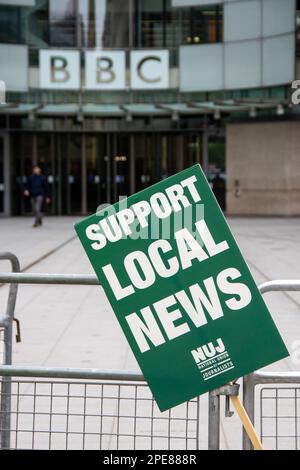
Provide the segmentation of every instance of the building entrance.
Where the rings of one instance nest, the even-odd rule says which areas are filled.
[[[196,163],[205,167],[203,145],[204,140],[201,132],[188,133],[166,132],[141,132],[121,133],[109,132],[105,133],[49,132],[26,133],[11,135],[10,155],[11,167],[11,181],[14,196],[11,200],[11,213],[15,215],[23,215],[31,212],[29,201],[22,193],[33,164],[39,163],[48,179],[51,199],[51,204],[45,210],[54,215],[85,214],[95,212],[101,204],[113,203],[152,184]],[[0,165],[3,159],[3,149],[0,155]],[[0,181],[0,198],[3,197],[1,190],[1,178]],[[0,199],[0,212],[3,205],[2,199]],[[0,177],[3,173],[0,166]]]

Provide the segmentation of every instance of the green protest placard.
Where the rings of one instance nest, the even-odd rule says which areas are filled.
[[[288,353],[232,234],[200,167],[196,165],[164,180],[81,221],[75,225],[76,231],[107,296],[159,407],[163,411],[285,357]],[[101,317],[101,306],[99,302],[99,314]]]

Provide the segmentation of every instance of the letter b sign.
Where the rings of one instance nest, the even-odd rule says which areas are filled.
[[[39,55],[39,62],[40,84],[41,88],[54,89],[80,89],[80,56],[78,51],[52,50],[40,50]]]
[[[86,89],[125,89],[125,52],[121,51],[86,51],[85,56],[85,85]]]

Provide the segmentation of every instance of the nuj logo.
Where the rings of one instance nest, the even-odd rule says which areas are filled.
[[[219,338],[214,342],[216,343],[210,342],[201,346],[196,349],[191,351],[191,352],[196,363],[198,364],[209,359],[213,358],[217,355],[224,353],[226,350],[223,342],[221,338]]]

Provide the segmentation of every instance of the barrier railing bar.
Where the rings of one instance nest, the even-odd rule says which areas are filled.
[[[101,285],[96,275],[90,274],[61,274],[39,273],[0,272],[0,283],[36,284],[58,284],[81,285]],[[300,291],[300,280],[276,280],[274,281],[270,281],[260,284],[258,287],[262,294],[273,291]]]
[[[300,385],[300,372],[296,371],[290,372],[258,372],[260,371],[253,373],[253,382],[255,385],[262,384],[276,384],[281,383],[288,384],[292,383],[295,384],[299,383]]]
[[[0,376],[15,377],[24,377],[51,378],[74,379],[108,380],[117,381],[131,381],[144,382],[145,380],[141,372],[135,371],[93,369],[73,368],[40,367],[22,366],[16,365],[18,366],[0,366]]]
[[[262,295],[263,294],[268,292],[279,291],[283,291],[287,292],[296,291],[300,291],[300,280],[273,280],[275,281],[270,281],[263,283],[259,285],[259,289]]]
[[[95,275],[85,274],[60,274],[38,273],[14,273],[0,273],[0,283],[7,283],[30,284],[58,284],[81,285],[99,285],[99,281]]]

